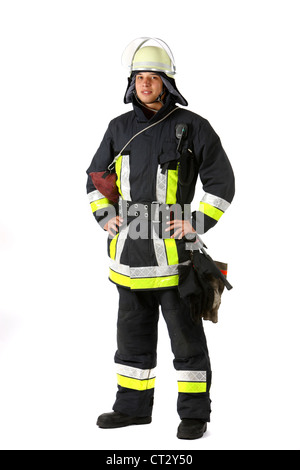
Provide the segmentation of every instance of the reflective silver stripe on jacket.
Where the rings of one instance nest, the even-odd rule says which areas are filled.
[[[159,205],[157,204],[153,204],[152,207],[153,215],[153,219],[157,221],[157,222],[152,223],[152,239],[155,253],[158,266],[167,266],[168,264],[167,256],[165,246],[164,239],[160,238],[159,237],[156,231],[156,227],[159,223]]]
[[[168,264],[167,256],[165,246],[164,240],[159,238],[158,234],[156,233],[155,222],[152,226],[152,236],[154,248],[158,266],[167,266]],[[162,175],[160,164],[158,167],[156,185],[156,194],[157,202],[162,204],[166,204],[167,192],[167,173]],[[152,204],[153,220],[159,222],[159,204]]]
[[[178,265],[161,266],[141,267],[130,267],[126,265],[120,263],[114,260],[111,260],[110,267],[113,271],[119,274],[129,277],[133,279],[142,278],[146,278],[150,277],[151,278],[168,276],[177,275],[178,273]],[[189,265],[192,261],[185,261],[187,262],[180,263],[180,265]]]
[[[130,162],[129,155],[122,155],[121,168],[121,175],[120,173],[121,179],[120,183],[121,185],[121,192],[125,200],[131,201],[130,186]]]
[[[91,192],[87,194],[88,198],[88,199],[90,203],[94,202],[100,199],[105,198],[105,196],[101,194],[98,190],[96,190]]]
[[[201,201],[201,202],[206,203],[224,212],[229,208],[230,204],[225,200],[221,198],[208,193],[205,193]]]
[[[161,171],[161,169],[160,165],[159,165],[157,173],[156,188],[156,194],[157,202],[162,203],[162,204],[166,203],[167,193],[167,171],[164,175]]]

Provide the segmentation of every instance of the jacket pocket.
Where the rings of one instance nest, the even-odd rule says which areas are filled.
[[[169,141],[171,142],[164,142],[162,152],[159,156],[159,163],[163,172],[164,172],[168,169],[172,170],[176,170],[177,169],[177,165],[180,158],[180,154],[177,150],[177,142],[173,142]]]

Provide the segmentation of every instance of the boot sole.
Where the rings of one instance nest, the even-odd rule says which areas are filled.
[[[205,433],[207,430],[207,423],[205,426],[200,432],[196,433],[186,432],[178,431],[177,436],[178,439],[192,440],[202,438]]]
[[[144,418],[134,418],[134,420],[127,423],[119,424],[121,423],[101,423],[101,419],[98,419],[97,424],[98,427],[102,429],[113,429],[131,426],[132,425],[140,425],[149,424],[153,421],[151,417],[146,417]]]

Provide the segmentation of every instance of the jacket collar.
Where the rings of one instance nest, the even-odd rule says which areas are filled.
[[[133,96],[133,98],[132,102],[134,111],[138,122],[151,123],[149,124],[154,123],[162,118],[173,109],[176,107],[176,103],[172,95],[168,93],[163,107],[149,119],[146,116],[143,110],[143,108]]]

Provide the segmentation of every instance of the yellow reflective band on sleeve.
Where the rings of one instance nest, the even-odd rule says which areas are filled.
[[[207,203],[201,202],[200,201],[199,211],[218,221],[220,219],[224,212],[217,208]]]
[[[198,382],[178,382],[178,391],[181,393],[205,393],[207,390],[207,385],[206,383]]]
[[[93,213],[101,209],[106,208],[112,205],[112,203],[107,198],[104,198],[100,199],[91,203],[91,208]]]
[[[174,265],[179,264],[178,255],[178,253],[175,239],[164,239],[166,250],[167,255],[168,265]]]
[[[167,187],[166,204],[176,204],[177,200],[176,197],[178,185],[178,164],[176,170],[169,170],[167,171],[168,175],[167,182]]]
[[[111,240],[110,247],[110,258],[114,260],[115,260],[116,254],[116,246],[119,235],[119,233]]]
[[[153,389],[155,386],[155,378],[154,378],[147,380],[141,380],[127,377],[117,374],[118,381],[118,385],[122,386],[122,387],[140,391],[144,391],[146,390]]]

